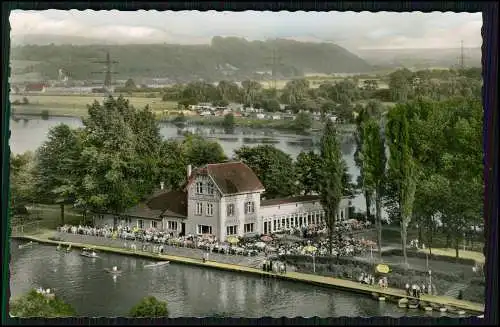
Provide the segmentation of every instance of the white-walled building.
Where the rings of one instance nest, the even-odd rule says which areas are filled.
[[[249,236],[257,234],[267,234],[295,227],[307,226],[313,224],[321,224],[324,220],[324,211],[318,197],[313,195],[293,197],[281,199],[260,200],[265,190],[263,185],[253,171],[245,164],[241,162],[226,162],[217,164],[209,164],[197,169],[192,170],[190,165],[187,170],[188,179],[183,191],[161,191],[142,203],[119,215],[103,214],[96,214],[94,222],[96,226],[112,226],[123,225],[136,226],[142,229],[153,228],[158,229],[178,235],[197,234],[209,234],[214,235],[220,240],[224,240],[229,236]],[[340,204],[338,216],[341,220],[348,219],[349,199],[343,198]]]

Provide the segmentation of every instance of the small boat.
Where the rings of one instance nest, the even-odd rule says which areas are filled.
[[[408,308],[413,309],[417,309],[419,306],[419,302],[416,300],[410,300],[408,303]]]
[[[166,265],[170,263],[169,261],[162,261],[158,262],[150,264],[144,266],[144,268],[149,268],[161,266]]]
[[[29,247],[30,247],[35,243],[32,241],[29,242],[18,246],[19,249],[23,249]]]
[[[425,311],[433,311],[433,308],[430,306],[426,306],[425,309]]]
[[[379,296],[381,297],[378,297],[378,300],[382,302],[386,300],[387,299],[383,296]]]
[[[406,308],[408,305],[408,299],[406,298],[401,298],[398,302],[398,307],[402,308]]]
[[[477,316],[477,318],[482,319],[484,319],[484,314]]]
[[[122,272],[121,270],[117,270],[119,269],[115,266],[114,265],[111,269],[107,268],[104,270],[114,275],[121,274]]]
[[[68,252],[70,252],[72,250],[71,247],[71,243],[66,250]]]
[[[457,312],[459,313],[457,314],[461,315],[465,315],[466,312],[463,310],[461,310]]]
[[[81,255],[86,257],[93,258],[98,258],[97,252],[93,249],[87,248],[83,248],[85,249],[82,249]]]
[[[443,307],[442,307],[438,310],[443,313],[447,311],[447,308]]]
[[[60,244],[59,243],[56,249],[58,251],[62,250],[62,245]]]

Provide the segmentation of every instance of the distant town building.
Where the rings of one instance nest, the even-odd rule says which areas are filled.
[[[29,93],[43,93],[46,91],[47,85],[46,83],[29,83],[31,84],[27,84],[24,89],[24,92]]]
[[[94,226],[107,226],[127,225],[145,229],[153,228],[177,235],[214,235],[220,240],[224,240],[229,236],[248,236],[272,233],[296,227],[303,227],[324,223],[325,214],[318,196],[312,195],[278,199],[260,200],[265,190],[261,182],[252,170],[242,162],[225,162],[217,164],[209,164],[197,169],[187,168],[187,181],[182,191],[173,191],[161,190],[145,201],[117,215],[109,213],[94,213]],[[350,203],[349,198],[342,198],[337,216],[341,220],[347,220]]]

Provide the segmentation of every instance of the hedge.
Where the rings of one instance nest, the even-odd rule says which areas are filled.
[[[457,263],[467,265],[471,265],[471,266],[475,265],[475,261],[473,259],[463,258],[457,258],[448,256],[431,254],[433,255],[428,255],[429,260],[435,260],[453,263]],[[407,257],[416,257],[421,259],[425,259],[427,255],[423,252],[420,252],[411,250],[407,250]],[[403,256],[403,251],[400,249],[393,249],[384,252],[383,251],[384,255],[393,256]]]
[[[349,267],[351,266],[358,267],[365,272],[375,272],[374,264],[368,262],[360,261],[350,257],[341,257],[337,258],[333,257],[316,256],[315,261],[316,267],[323,264],[329,266],[330,261],[333,266],[345,266]],[[417,269],[407,269],[395,265],[391,265],[391,272],[387,275],[390,276],[393,274],[399,274],[403,276],[413,276],[411,275],[426,277],[428,276],[427,270]],[[280,259],[287,262],[292,265],[297,266],[301,266],[312,265],[312,259],[310,256],[292,255],[282,256]],[[434,270],[432,276],[437,279],[452,282],[457,282],[463,280],[465,277],[463,272],[456,273],[452,272],[442,273]]]

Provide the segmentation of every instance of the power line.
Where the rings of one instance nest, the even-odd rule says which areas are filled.
[[[115,60],[111,60],[110,52],[106,52],[106,60],[104,61],[95,61],[92,63],[96,63],[105,64],[105,71],[92,72],[92,74],[104,74],[104,88],[108,90],[109,91],[111,90],[112,82],[112,77],[110,77],[114,74],[118,74],[118,72],[114,71],[112,71],[112,65],[117,63],[119,62]]]
[[[271,66],[272,80],[272,85],[275,90],[276,88],[276,81],[277,69],[279,66],[283,66],[283,65],[281,61],[282,57],[277,55],[276,50],[277,49],[273,49],[272,56],[272,57],[265,58],[268,60],[272,60],[272,63],[268,63],[267,66]]]

